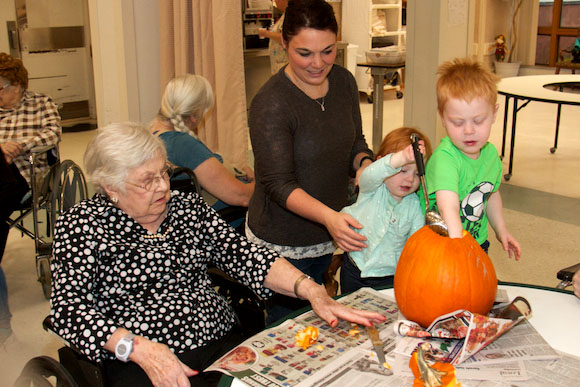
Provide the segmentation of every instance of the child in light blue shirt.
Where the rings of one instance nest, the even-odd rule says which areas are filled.
[[[376,287],[392,285],[396,266],[401,252],[406,241],[412,234],[424,225],[424,215],[416,192],[419,187],[419,179],[411,142],[411,134],[415,133],[421,138],[420,149],[427,157],[431,154],[431,147],[428,139],[419,130],[403,127],[390,132],[385,138],[377,154],[377,159],[363,171],[359,179],[359,195],[355,204],[345,207],[342,211],[353,216],[364,228],[355,230],[366,237],[366,247],[359,251],[353,251],[344,253],[340,276],[341,292],[346,293],[354,291],[362,287]]]

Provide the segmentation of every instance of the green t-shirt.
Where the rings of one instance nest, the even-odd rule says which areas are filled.
[[[501,182],[502,164],[495,146],[489,142],[482,147],[479,158],[474,160],[463,154],[458,148],[454,146],[449,137],[444,137],[426,165],[426,182],[430,199],[431,208],[437,211],[435,196],[435,192],[441,190],[452,191],[458,193],[460,204],[460,216],[463,228],[472,234],[480,245],[487,240],[488,234],[487,230],[488,220],[486,213],[487,200],[491,194],[497,190]]]

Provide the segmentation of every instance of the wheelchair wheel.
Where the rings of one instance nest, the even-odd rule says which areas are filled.
[[[38,280],[41,284],[43,293],[45,298],[49,301],[51,294],[51,289],[52,283],[51,279],[50,262],[50,256],[43,256],[41,257],[37,257],[37,268]]]
[[[77,387],[78,385],[66,368],[63,367],[59,362],[52,358],[47,356],[39,356],[28,361],[25,366],[19,377],[15,383],[15,387],[41,386],[40,387],[48,386]]]
[[[81,168],[71,160],[64,160],[59,166],[55,172],[53,177],[52,188],[50,199],[50,211],[51,235],[53,235],[54,228],[54,224],[59,215],[65,212],[78,202],[86,199],[88,195],[86,180]]]

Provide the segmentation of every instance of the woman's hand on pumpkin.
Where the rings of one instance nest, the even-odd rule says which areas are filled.
[[[580,297],[580,270],[574,274],[572,282],[573,282],[573,287],[574,293],[579,299]]]
[[[181,362],[173,352],[166,345],[154,342],[139,336],[134,338],[134,350],[129,359],[139,365],[145,372],[154,386],[190,386],[189,377],[197,375],[198,371],[193,370]]]
[[[497,235],[497,239],[502,245],[504,251],[508,252],[509,258],[515,258],[516,261],[519,261],[521,254],[521,247],[517,241],[510,233],[506,231],[503,235]]]
[[[370,326],[374,323],[382,323],[386,321],[386,317],[378,313],[351,308],[341,304],[329,297],[324,287],[315,283],[314,281],[308,279],[308,285],[304,282],[304,292],[300,293],[305,296],[311,304],[313,310],[316,314],[327,322],[332,327],[336,327],[339,319],[348,321],[365,326]]]
[[[339,248],[347,252],[354,251],[359,251],[366,247],[365,240],[366,242],[366,237],[356,232],[351,228],[361,229],[364,227],[359,222],[350,215],[345,213],[339,212],[330,209],[324,218],[324,224]]]

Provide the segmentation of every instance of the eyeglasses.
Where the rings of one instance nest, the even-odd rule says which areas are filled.
[[[162,170],[159,175],[151,177],[144,181],[140,183],[135,183],[127,182],[125,183],[145,190],[150,192],[153,191],[159,187],[161,183],[161,180],[168,182],[170,179],[173,171],[170,165],[166,164]]]

